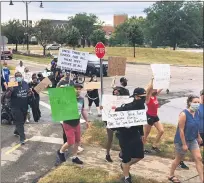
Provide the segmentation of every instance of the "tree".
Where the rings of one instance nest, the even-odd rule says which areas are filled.
[[[69,46],[73,47],[74,50],[75,48],[79,43],[80,36],[80,32],[79,31],[76,27],[72,26],[71,28],[67,33],[66,38],[66,42]]]
[[[100,28],[102,24],[102,22],[100,22],[97,16],[93,14],[89,14],[89,15],[86,13],[80,13],[78,14],[77,14],[73,17],[69,17],[69,25],[76,27],[79,31],[82,40],[83,46],[84,48],[85,46],[85,40],[89,41],[90,36],[93,32],[95,30]]]
[[[53,34],[52,40],[60,44],[64,44],[66,41],[64,40],[66,40],[68,28],[66,27],[64,28],[55,28]]]
[[[135,48],[136,44],[138,45],[142,45],[144,41],[144,38],[143,33],[137,21],[137,19],[133,18],[129,20],[127,30],[127,36],[129,40],[134,48],[134,59],[135,57]]]
[[[105,32],[103,30],[99,29],[96,30],[95,29],[90,37],[90,41],[91,40],[93,46],[94,46],[99,42],[104,42],[102,43],[106,44],[106,40],[107,41],[105,37]]]
[[[36,37],[38,41],[42,46],[43,48],[43,54],[45,57],[45,54],[46,46],[53,41],[53,36],[54,30],[51,24],[51,21],[49,20],[42,20],[37,22],[34,28],[34,34]]]
[[[11,20],[1,26],[2,30],[2,35],[6,36],[8,39],[8,43],[11,44],[15,44],[16,46],[16,52],[18,49],[18,44],[22,43],[23,40],[25,36],[24,34],[25,32],[24,28],[20,22],[21,21],[17,20],[13,19],[15,20]]]
[[[203,29],[203,23],[201,23],[203,20],[203,15],[201,14],[203,7],[202,3],[198,2],[191,2],[168,1],[164,2],[156,2],[150,7],[143,11],[147,14],[146,21],[146,27],[145,34],[147,39],[151,40],[153,46],[172,46],[175,51],[177,45],[184,42],[189,42],[189,38],[193,43],[197,39],[202,35],[200,30]]]

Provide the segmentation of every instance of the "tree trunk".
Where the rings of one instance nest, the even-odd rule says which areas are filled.
[[[173,50],[176,50],[176,45],[178,44],[174,43],[173,46]]]
[[[16,53],[18,50],[18,43],[16,43]]]
[[[136,54],[135,53],[136,52],[135,49],[135,44],[133,46],[134,48],[134,59]]]
[[[43,46],[43,56],[45,56],[46,52],[46,48],[45,50],[46,46]]]

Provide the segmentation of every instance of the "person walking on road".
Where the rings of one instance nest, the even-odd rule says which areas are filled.
[[[73,153],[72,162],[78,164],[83,164],[83,161],[80,160],[77,155],[78,147],[80,144],[81,137],[80,118],[81,114],[86,122],[87,128],[89,124],[87,117],[87,113],[84,107],[84,98],[83,98],[80,96],[81,90],[83,87],[83,86],[79,84],[75,84],[75,86],[74,86],[76,90],[78,106],[79,113],[79,117],[78,119],[68,120],[63,121],[63,127],[67,138],[67,142],[63,144],[61,148],[57,152],[57,154],[60,160],[60,162],[64,162],[66,161],[65,156],[65,151],[70,148],[73,147]]]
[[[6,61],[3,65],[2,74],[4,78],[6,83],[7,83],[7,85],[10,80],[10,71],[8,67],[7,68],[7,64]]]
[[[155,152],[160,152],[160,150],[158,147],[158,145],[162,136],[164,132],[164,130],[163,126],[160,121],[158,115],[159,102],[158,101],[157,96],[161,93],[162,89],[157,89],[159,90],[153,89],[153,79],[152,79],[148,88],[147,87],[147,91],[146,104],[148,109],[147,112],[147,120],[148,124],[144,126],[144,138],[146,143],[146,141],[148,136],[151,130],[153,125],[155,126],[158,132],[156,139],[152,146],[152,150],[157,151]]]
[[[199,175],[201,182],[203,182],[203,169],[202,158],[201,153],[199,148],[199,144],[202,144],[202,139],[199,133],[199,123],[200,125],[199,113],[198,108],[199,110],[199,97],[192,95],[190,95],[187,100],[187,108],[182,111],[179,116],[178,125],[174,140],[175,148],[175,158],[171,166],[170,174],[168,178],[168,180],[174,183],[180,183],[180,181],[174,174],[175,171],[177,167],[181,161],[184,157],[188,150],[190,151],[194,159],[196,166],[197,171]]]
[[[16,72],[14,73],[19,72],[23,75],[21,76],[24,76],[25,68],[25,66],[24,66],[22,61],[20,61],[18,66],[16,67],[15,71]]]
[[[11,109],[13,117],[13,120],[16,127],[14,133],[14,135],[20,136],[20,141],[21,145],[24,145],[25,141],[26,137],[25,139],[24,124],[26,119],[28,108],[28,97],[32,95],[32,91],[29,88],[28,84],[24,81],[23,82],[23,77],[21,73],[20,72],[16,72],[18,73],[15,73],[15,79],[17,83],[18,81],[18,86],[16,86],[12,88],[8,88],[6,92],[6,97],[11,99]]]
[[[99,105],[100,102],[99,97],[98,89],[94,89],[92,90],[88,90],[87,93],[88,100],[89,104],[88,103],[89,109],[89,114],[92,114],[91,107],[93,103],[94,102],[96,106],[98,114],[98,117],[101,117],[101,113]],[[93,75],[90,80],[89,82],[97,82],[97,76],[95,75]]]
[[[119,131],[119,143],[122,153],[122,159],[121,168],[123,172],[124,177],[123,180],[124,183],[132,183],[131,176],[129,172],[132,165],[135,164],[144,158],[144,152],[143,148],[144,138],[143,125],[139,125],[141,126],[137,126],[127,127],[129,128],[124,127],[113,129]],[[136,88],[133,93],[132,97],[134,98],[133,102],[123,105],[120,107],[116,108],[115,112],[121,111],[140,110],[144,110],[145,108],[145,102],[146,92],[144,88]]]

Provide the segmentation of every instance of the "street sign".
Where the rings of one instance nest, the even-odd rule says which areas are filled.
[[[97,57],[101,59],[102,58],[104,57],[105,53],[105,47],[103,43],[102,42],[98,42],[95,47],[95,53]]]

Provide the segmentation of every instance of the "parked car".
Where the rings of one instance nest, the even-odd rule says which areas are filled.
[[[49,50],[60,50],[58,49],[62,46],[59,44],[50,44],[46,46],[46,49]]]
[[[12,59],[13,58],[13,54],[11,49],[7,47],[1,47],[1,59],[6,58]]]
[[[97,56],[93,54],[89,54],[89,58],[87,66],[86,75],[89,76],[90,76],[94,74],[98,76],[99,78],[100,76],[100,60]],[[108,61],[103,61],[103,76],[107,76],[108,68]]]

